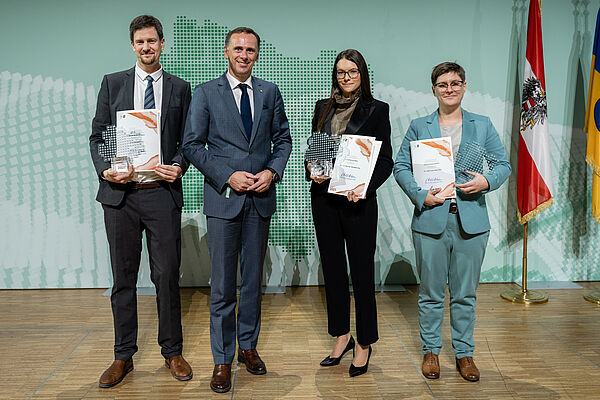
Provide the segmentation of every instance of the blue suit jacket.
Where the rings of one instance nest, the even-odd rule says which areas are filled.
[[[204,214],[208,216],[231,219],[239,214],[243,206],[247,193],[240,193],[228,188],[227,180],[236,171],[245,171],[255,174],[267,168],[274,170],[281,179],[292,148],[289,126],[280,92],[275,84],[253,77],[252,81],[254,105],[254,113],[251,139],[247,139],[241,117],[228,81],[224,73],[221,77],[197,86],[194,91],[188,114],[184,136],[184,156],[205,176],[204,189]],[[254,203],[261,216],[266,217],[273,215],[276,208],[276,198],[275,185],[274,184],[264,193],[252,192]]]
[[[485,193],[496,189],[507,179],[511,172],[511,167],[498,134],[489,118],[462,110],[463,116],[462,137],[459,152],[469,148],[468,142],[475,142],[485,149],[485,157],[489,160],[493,160],[493,168],[484,175],[489,184],[489,189],[485,191],[468,195],[457,189],[457,196],[456,201],[459,212],[461,226],[466,233],[471,234],[481,233],[490,230],[490,225],[485,200]],[[413,176],[410,149],[410,141],[441,137],[437,110],[428,116],[412,120],[397,156],[394,166],[394,176],[396,180],[415,206],[411,228],[415,231],[428,234],[439,234],[443,232],[446,226],[449,211],[450,201],[446,201],[442,204],[432,207],[423,205],[428,191],[418,186]],[[459,171],[455,169],[455,174],[458,175]]]

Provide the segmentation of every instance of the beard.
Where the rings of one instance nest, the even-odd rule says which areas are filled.
[[[158,59],[156,56],[156,54],[150,54],[151,58],[147,58],[143,57],[147,54],[142,54],[140,57],[140,62],[145,65],[152,65],[156,63]]]

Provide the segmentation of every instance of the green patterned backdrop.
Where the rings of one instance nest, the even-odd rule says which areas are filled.
[[[157,15],[163,22],[167,44],[161,60],[165,69],[195,85],[220,76],[228,66],[222,52],[226,31],[241,24],[254,27],[263,39],[254,75],[279,84],[292,131],[293,149],[283,182],[278,185],[278,211],[272,222],[264,282],[271,286],[322,283],[302,159],[315,101],[329,94],[332,64],[338,51],[350,47],[358,48],[369,62],[375,97],[389,103],[393,146],[397,150],[411,119],[433,112],[436,106],[428,78],[432,66],[441,61],[456,60],[467,69],[468,91],[464,101],[465,109],[490,116],[508,151],[516,173],[519,101],[525,48],[526,0],[444,2],[431,0],[420,2],[307,2],[303,4],[261,1],[243,19],[233,10],[247,4],[237,0],[215,5],[186,1],[172,5],[151,1],[143,11],[133,3],[88,4],[67,0],[59,8],[34,0],[2,7],[0,30],[8,39],[0,66],[0,220],[0,288],[109,287],[111,279],[101,208],[94,200],[97,184],[87,145],[101,75],[131,67],[135,61],[128,42],[127,25],[134,16],[145,11]],[[589,215],[591,174],[585,163],[585,134],[582,130],[595,17],[600,1],[575,1],[545,0],[542,10],[555,204],[530,223],[529,256],[530,281],[600,280],[598,226]],[[416,282],[410,227],[412,205],[391,178],[378,191],[380,212],[376,261],[377,280],[383,284]],[[516,221],[516,174],[500,189],[487,196],[492,229],[481,278],[484,282],[519,281],[521,264],[522,228]],[[207,285],[210,276],[205,220],[202,214],[202,175],[192,167],[184,177],[185,203],[182,230],[182,286]],[[140,273],[140,286],[151,286],[145,252]],[[451,33],[442,21],[451,21]]]

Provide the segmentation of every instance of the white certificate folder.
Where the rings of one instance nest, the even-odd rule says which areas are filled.
[[[160,122],[160,111],[156,109],[146,109],[144,110],[130,110],[117,112],[117,156],[127,156],[136,171],[153,171],[161,161],[160,136],[161,131]]]
[[[375,139],[375,137],[356,135],[343,135],[341,139],[335,162],[333,169],[328,191],[330,193],[346,196],[348,192],[352,192],[361,199],[366,198],[366,191],[369,185],[379,153],[381,148],[382,142]]]
[[[442,198],[447,199],[456,197],[455,184],[454,161],[452,150],[451,137],[442,137],[440,138],[427,139],[410,142],[411,155],[413,175],[418,186],[424,190],[428,190],[438,188],[442,190],[435,196]]]

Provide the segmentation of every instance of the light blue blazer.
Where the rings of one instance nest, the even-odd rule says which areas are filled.
[[[463,109],[462,136],[459,152],[471,148],[468,142],[474,142],[485,149],[485,158],[494,165],[489,171],[483,174],[489,184],[489,189],[485,191],[468,195],[457,189],[457,196],[456,200],[461,224],[464,231],[469,234],[476,234],[490,230],[490,226],[485,199],[485,194],[500,187],[503,182],[508,178],[511,172],[511,167],[498,134],[488,117],[468,112]],[[428,234],[441,234],[445,229],[448,218],[450,203],[449,199],[440,205],[432,206],[425,206],[424,202],[428,191],[418,186],[413,176],[410,149],[410,141],[441,137],[438,115],[437,110],[430,115],[412,120],[395,160],[393,173],[396,180],[415,206],[411,227],[413,231]],[[455,169],[456,177],[460,171]]]
[[[230,86],[225,74],[220,77],[200,85],[195,88],[188,114],[184,135],[183,151],[185,156],[205,177],[203,211],[207,216],[231,219],[239,214],[243,206],[247,193],[240,193],[228,188],[227,180],[236,171],[245,171],[255,174],[265,169],[269,168],[276,172],[281,180],[292,149],[292,143],[289,126],[280,92],[275,84],[253,77],[252,81],[254,104],[254,113],[251,137],[247,140],[243,123]],[[254,203],[260,215],[268,218],[275,212],[276,206],[275,183],[265,193],[252,193]]]

